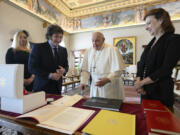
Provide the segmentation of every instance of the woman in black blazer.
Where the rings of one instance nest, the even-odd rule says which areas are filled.
[[[175,34],[174,33],[175,30],[173,25],[170,19],[168,12],[161,8],[157,8],[159,9],[154,9],[148,12],[145,17],[146,26],[146,30],[154,37],[149,43],[142,54],[140,60],[137,64],[137,77],[134,88],[141,94],[141,98],[144,99],[150,99],[159,100],[165,105],[172,111],[173,111],[174,98],[173,88],[174,90],[174,83],[172,78],[171,77],[172,71],[180,57],[180,36]]]
[[[30,50],[28,47],[28,43],[27,38],[28,38],[28,34],[27,32],[23,30],[24,31],[20,31],[15,34],[13,39],[12,46],[13,47],[9,48],[6,54],[6,64],[24,64],[24,86],[26,90],[31,91],[32,91],[34,76],[33,74],[29,73],[28,68],[28,62]]]

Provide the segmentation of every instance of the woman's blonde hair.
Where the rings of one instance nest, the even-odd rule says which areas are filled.
[[[23,31],[18,31],[20,32],[16,32],[13,38],[12,44],[11,47],[14,48],[15,52],[17,50],[21,50],[20,45],[20,34],[23,33],[27,36],[27,37],[28,38],[28,35],[27,33]],[[27,44],[26,42],[25,51],[29,52],[30,50],[30,45],[28,41],[28,39],[27,38]]]

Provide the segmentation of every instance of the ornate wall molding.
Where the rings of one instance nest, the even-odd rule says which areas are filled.
[[[170,0],[118,0],[102,3],[85,7],[73,9],[72,10],[63,3],[62,1],[58,0],[47,0],[48,2],[56,8],[59,9],[60,12],[69,17],[79,17],[86,16],[94,14],[96,14],[109,11],[122,9],[125,8],[135,7],[139,5],[152,4],[163,2],[166,2]]]

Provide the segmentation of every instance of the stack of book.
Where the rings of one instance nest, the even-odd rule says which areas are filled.
[[[119,111],[121,106],[123,102],[123,100],[119,99],[112,99],[97,97],[93,97],[87,100],[87,101],[83,103],[83,107],[84,106],[90,107],[103,109],[108,110]]]
[[[142,109],[145,114],[147,110],[160,111],[165,111],[165,112],[169,110],[158,100],[144,100],[143,98],[141,105],[142,105]]]
[[[157,135],[155,134],[160,135],[158,134],[163,135],[161,134],[170,135],[180,135],[180,121],[175,115],[170,112],[166,112],[158,111],[147,110],[146,113],[146,119],[147,127],[149,135]]]
[[[156,100],[142,100],[142,109],[145,114],[146,118],[146,121],[148,133],[150,135],[163,135],[161,134],[170,135],[180,135],[180,122],[177,117],[166,108],[160,101]]]

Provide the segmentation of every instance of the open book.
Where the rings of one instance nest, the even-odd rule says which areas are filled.
[[[38,122],[37,126],[43,127],[57,131],[68,134],[72,134],[85,122],[89,119],[89,117],[95,112],[92,110],[90,110],[72,107],[60,104],[62,100],[58,100],[55,104],[55,101],[53,104],[45,106],[36,110],[25,114],[18,117],[16,118],[31,118],[37,121]],[[57,104],[59,103],[60,105]],[[68,105],[70,104],[69,102]]]
[[[79,101],[83,98],[81,95],[76,94],[72,96],[68,96],[66,95],[59,99],[53,102],[51,102],[51,104],[61,106],[71,106],[78,102]]]

